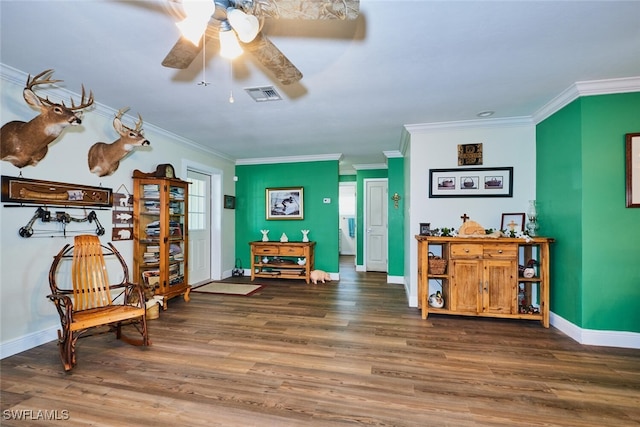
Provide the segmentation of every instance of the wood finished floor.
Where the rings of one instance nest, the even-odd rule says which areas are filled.
[[[249,297],[191,293],[191,303],[174,298],[159,318],[148,323],[153,344],[148,350],[119,342],[110,334],[81,339],[77,345],[78,366],[69,374],[64,373],[53,341],[1,361],[1,426],[55,425],[84,426],[346,426],[350,425],[405,426],[640,426],[640,350],[582,346],[553,328],[545,329],[537,322],[433,316],[423,321],[417,308],[408,308],[403,286],[385,284],[386,273],[355,273],[351,256],[342,260],[340,282],[306,286],[303,281],[262,280],[266,287]],[[35,419],[41,410],[67,420],[50,421]],[[30,421],[10,419],[16,412],[33,417]]]

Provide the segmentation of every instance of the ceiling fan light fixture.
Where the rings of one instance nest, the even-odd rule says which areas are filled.
[[[221,25],[219,34],[220,46],[220,55],[225,58],[230,59],[234,59],[241,55],[243,51],[239,43],[235,33],[230,27],[230,25],[228,29],[223,28],[226,26]]]
[[[235,8],[227,8],[227,17],[231,26],[236,32],[240,41],[247,43],[251,41],[256,37],[259,30],[259,22],[256,16],[246,14],[245,12]]]
[[[196,46],[200,43],[199,42],[207,27],[209,20],[215,9],[215,4],[209,0],[184,0],[182,4],[186,17],[183,21],[177,22],[176,25],[184,37]]]

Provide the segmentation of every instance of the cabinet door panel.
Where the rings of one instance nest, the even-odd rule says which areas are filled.
[[[484,260],[484,267],[483,289],[482,300],[482,312],[489,313],[515,314],[517,311],[517,279],[516,281],[517,267],[514,261],[503,260]]]
[[[477,313],[479,310],[479,292],[482,278],[481,261],[473,260],[453,260],[452,264],[451,287],[452,285],[451,306],[451,310],[460,312]]]

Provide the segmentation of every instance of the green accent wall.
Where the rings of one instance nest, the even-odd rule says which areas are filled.
[[[284,231],[290,241],[302,241],[301,229],[309,229],[309,239],[316,242],[315,255],[315,268],[331,272],[339,272],[339,245],[338,241],[339,219],[339,161],[320,161],[316,162],[305,162],[255,165],[240,165],[235,168],[238,179],[236,183],[236,258],[240,259],[244,268],[251,268],[249,242],[262,239],[261,229],[269,229],[269,239],[277,242]],[[303,187],[303,196],[304,218],[300,220],[266,220],[266,189],[279,187]],[[324,204],[323,198],[330,198],[332,203]]]
[[[591,96],[579,98],[537,125],[537,176],[536,189],[540,222],[540,234],[554,237],[557,241],[552,245],[551,284],[551,311],[579,327],[592,330],[640,332],[640,311],[637,306],[640,298],[640,208],[625,208],[625,134],[640,132],[640,93]]]
[[[388,191],[389,195],[388,222],[388,276],[404,276],[404,210],[406,194],[404,192],[404,158],[389,158],[387,163],[388,169]],[[390,199],[396,192],[399,195],[398,208],[395,208],[393,200]]]

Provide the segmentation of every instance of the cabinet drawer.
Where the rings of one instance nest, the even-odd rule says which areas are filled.
[[[483,253],[483,244],[471,244],[461,243],[459,244],[451,244],[450,247],[451,254],[451,258],[466,258],[470,257],[477,258],[481,257]]]
[[[292,246],[284,246],[279,248],[280,250],[279,254],[283,256],[303,256],[304,254],[304,248],[300,247]]]
[[[517,250],[518,250],[516,245],[492,244],[485,244],[484,247],[483,257],[488,258],[506,258],[517,259]]]
[[[278,255],[279,253],[279,248],[276,246],[255,246],[253,252],[254,250],[254,254],[259,255]]]

